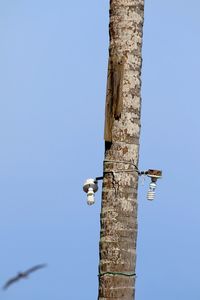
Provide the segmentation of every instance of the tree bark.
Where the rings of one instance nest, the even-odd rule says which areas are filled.
[[[106,105],[105,126],[105,149],[104,172],[101,215],[100,250],[99,277],[99,300],[114,299],[132,300],[135,296],[135,277],[137,226],[137,199],[138,177],[137,169],[139,153],[140,121],[141,101],[140,91],[141,89],[141,74],[142,56],[141,52],[142,48],[142,37],[144,14],[144,0],[110,0],[110,28],[109,26],[110,40],[108,71]]]

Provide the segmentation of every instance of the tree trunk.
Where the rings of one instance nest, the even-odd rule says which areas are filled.
[[[110,41],[106,105],[105,128],[105,149],[104,172],[101,215],[100,250],[99,279],[99,300],[113,299],[117,300],[121,299],[128,300],[134,299],[135,291],[135,277],[136,251],[137,227],[137,199],[138,177],[137,169],[139,152],[140,120],[141,100],[140,94],[141,86],[140,76],[141,72],[142,56],[141,52],[142,46],[142,36],[144,13],[144,0],[110,0]]]

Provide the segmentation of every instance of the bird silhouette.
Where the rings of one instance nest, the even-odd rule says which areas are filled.
[[[38,270],[47,266],[47,264],[40,264],[35,266],[34,266],[31,268],[23,272],[19,272],[16,276],[11,278],[7,281],[3,287],[4,291],[5,290],[9,287],[14,283],[20,280],[20,279],[24,279],[28,277],[29,274]]]

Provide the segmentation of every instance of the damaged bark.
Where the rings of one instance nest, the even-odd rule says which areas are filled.
[[[101,217],[100,248],[99,279],[99,300],[115,299],[116,300],[133,300],[135,296],[135,277],[137,226],[137,199],[138,177],[137,169],[139,153],[140,121],[141,101],[140,91],[141,89],[141,74],[142,56],[141,52],[142,48],[142,35],[144,15],[144,0],[110,0],[110,42],[106,102],[105,125],[104,133],[105,143],[104,177],[103,183]]]
[[[121,116],[122,109],[123,105],[122,94],[123,79],[124,71],[124,61],[117,61],[117,58],[113,57],[114,58],[110,58],[108,68],[107,88],[106,103],[106,108],[104,136],[105,141],[110,142],[112,142],[112,128],[114,119],[118,120]]]

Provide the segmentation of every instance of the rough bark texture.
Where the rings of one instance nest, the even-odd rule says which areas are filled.
[[[138,174],[134,165],[138,165],[140,127],[140,121],[141,99],[140,95],[141,83],[140,77],[142,60],[141,56],[142,42],[142,36],[144,12],[144,0],[110,0],[110,40],[108,74],[106,105],[105,130],[105,141],[106,145],[105,153],[103,186],[102,199],[100,244],[99,285],[99,300],[113,299],[117,300],[121,299],[128,300],[134,299],[135,291],[135,276],[124,276],[127,274],[135,273],[136,255],[137,223],[137,198]]]

